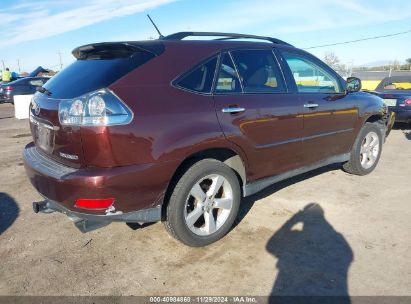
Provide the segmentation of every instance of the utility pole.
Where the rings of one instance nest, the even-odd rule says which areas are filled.
[[[2,61],[3,70],[5,70],[5,65],[4,60],[0,60]]]
[[[17,59],[18,69],[19,75],[21,72],[20,63],[20,59]]]
[[[62,59],[61,55],[62,55],[61,51],[58,51],[57,53],[59,57],[60,72],[62,70],[63,66]]]
[[[349,77],[353,76],[352,75],[354,62],[354,59],[351,59],[350,66],[350,70]]]

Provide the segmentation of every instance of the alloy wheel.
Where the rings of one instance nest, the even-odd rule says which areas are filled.
[[[217,174],[213,174],[205,177],[196,182],[191,189],[185,203],[184,214],[185,223],[190,230],[197,235],[203,236],[207,236],[212,234],[219,230],[227,220],[231,212],[233,205],[233,191],[231,186],[227,179],[221,175]]]

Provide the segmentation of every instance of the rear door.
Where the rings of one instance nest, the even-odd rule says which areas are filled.
[[[290,74],[290,78],[294,80],[295,89],[297,92],[301,107],[304,108],[304,128],[303,139],[304,165],[308,165],[331,157],[349,152],[355,136],[354,130],[358,121],[359,117],[357,101],[353,99],[351,94],[346,94],[341,84],[340,79],[333,70],[314,57],[304,52],[287,50],[282,53]]]
[[[248,158],[249,167],[248,177],[253,180],[281,173],[299,166],[301,158],[301,134],[303,130],[303,119],[298,102],[288,90],[276,58],[271,49],[260,49],[258,50],[233,50],[222,55],[214,93],[216,112],[221,126],[226,138],[240,147],[245,151]]]

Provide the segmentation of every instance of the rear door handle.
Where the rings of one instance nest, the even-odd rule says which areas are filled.
[[[235,113],[244,112],[245,110],[245,108],[241,107],[229,107],[227,108],[223,108],[222,111],[224,113],[231,113],[231,114]]]
[[[307,108],[315,108],[319,106],[319,104],[313,103],[307,103],[309,104],[304,104],[304,107]]]

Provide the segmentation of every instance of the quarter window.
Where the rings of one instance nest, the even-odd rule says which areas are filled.
[[[218,93],[223,93],[242,92],[241,86],[237,72],[230,56],[227,52],[223,56],[220,67],[215,91]]]
[[[232,55],[240,75],[244,90],[247,93],[274,93],[285,92],[285,88],[279,68],[277,63],[271,50],[238,50],[232,52]]]
[[[337,78],[309,59],[295,53],[283,52],[283,55],[292,73],[298,89],[298,92],[307,93],[340,93],[341,91],[338,80]]]
[[[35,80],[30,80],[29,83],[31,86],[44,86],[42,85],[46,82],[45,81],[41,79],[37,79]]]
[[[217,63],[217,57],[214,57],[198,67],[184,75],[181,79],[177,81],[177,85],[183,88],[194,91],[204,93],[210,93],[212,87],[216,65]]]

